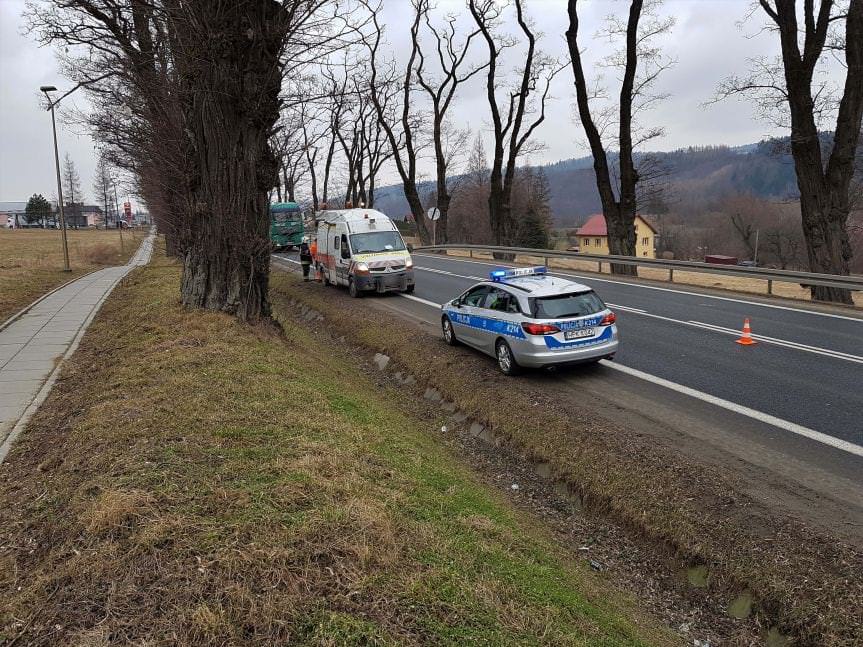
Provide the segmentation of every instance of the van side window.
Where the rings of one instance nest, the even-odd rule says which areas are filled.
[[[350,258],[351,255],[346,234],[341,234],[341,258],[346,259]]]
[[[338,236],[335,236],[333,242],[333,246],[335,250],[339,250],[339,244],[340,240]]]

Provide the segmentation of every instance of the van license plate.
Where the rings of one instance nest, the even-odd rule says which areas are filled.
[[[565,331],[565,340],[571,340],[590,337],[594,336],[594,328],[586,328],[575,330]]]

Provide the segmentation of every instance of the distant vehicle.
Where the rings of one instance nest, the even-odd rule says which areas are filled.
[[[732,265],[736,265],[738,261],[737,257],[728,256],[722,255],[706,255],[703,262],[713,264]]]
[[[403,238],[392,221],[385,214],[372,209],[356,208],[341,210],[323,211],[318,214],[317,245],[317,263],[321,271],[324,284],[345,285],[353,297],[360,297],[367,292],[400,291],[411,294],[415,287],[413,262]]]
[[[270,204],[270,236],[272,245],[276,250],[291,249],[297,247],[301,244],[304,233],[304,227],[301,209],[299,205],[293,202]]]
[[[743,267],[753,267],[753,268],[758,266],[756,262],[751,260],[745,260],[737,262],[737,265]]]
[[[489,280],[478,283],[456,298],[442,305],[441,322],[444,339],[450,345],[463,343],[496,358],[500,370],[507,375],[517,374],[523,368],[541,368],[568,364],[589,363],[612,358],[617,350],[619,340],[615,315],[589,286],[547,275],[546,267],[492,270]]]

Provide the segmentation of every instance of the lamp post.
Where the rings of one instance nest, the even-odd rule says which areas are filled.
[[[48,109],[51,114],[57,183],[58,207],[60,218],[61,232],[64,260],[64,272],[71,272],[70,267],[66,224],[63,206],[62,186],[60,170],[55,117],[55,107],[60,100],[56,102],[52,101],[49,93],[57,91],[56,86],[41,86],[40,91],[44,93],[48,102]]]

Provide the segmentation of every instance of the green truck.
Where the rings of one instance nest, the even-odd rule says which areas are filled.
[[[270,205],[270,236],[273,247],[277,250],[296,248],[301,244],[304,232],[303,218],[300,206],[292,201],[282,203],[275,203]]]

